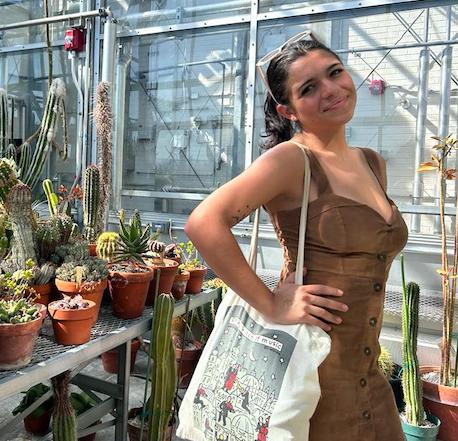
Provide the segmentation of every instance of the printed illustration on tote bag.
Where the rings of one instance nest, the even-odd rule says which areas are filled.
[[[218,337],[210,355],[205,373],[193,399],[193,414],[196,425],[205,428],[205,439],[226,441],[266,441],[269,429],[269,420],[276,403],[287,367],[296,344],[296,338],[284,332],[263,327],[251,318],[242,306],[236,305],[228,309],[223,326],[219,328]]]

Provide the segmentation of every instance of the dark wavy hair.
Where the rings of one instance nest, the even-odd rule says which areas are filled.
[[[340,57],[328,47],[316,40],[302,40],[285,47],[269,64],[266,75],[271,91],[275,98],[275,100],[268,91],[264,105],[265,121],[265,132],[262,136],[267,139],[261,143],[261,148],[266,149],[271,148],[280,143],[291,139],[295,132],[293,125],[290,120],[279,115],[276,109],[277,102],[285,105],[289,105],[289,91],[287,87],[287,81],[291,64],[301,57],[306,55],[310,52],[316,50],[323,50],[334,56],[337,60],[341,61]]]

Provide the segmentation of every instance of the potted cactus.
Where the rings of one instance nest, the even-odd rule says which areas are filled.
[[[422,389],[419,365],[417,355],[418,317],[418,312],[420,289],[416,283],[410,282],[406,285],[405,280],[403,256],[401,256],[401,263],[403,294],[402,311],[403,358],[402,384],[406,406],[404,414],[401,414],[401,424],[407,441],[435,441],[439,431],[440,423],[439,419],[435,416],[430,414],[425,414],[422,399]]]
[[[84,175],[83,200],[83,210],[84,216],[83,221],[84,225],[84,229],[83,233],[89,244],[90,255],[95,256],[96,254],[96,241],[98,233],[97,230],[97,218],[99,214],[100,202],[100,194],[101,190],[100,185],[100,171],[98,167],[92,164],[91,166],[87,167]]]
[[[49,314],[51,318],[56,342],[63,345],[76,345],[85,343],[89,341],[92,326],[95,321],[96,305],[93,301],[84,299],[78,294],[73,297],[64,296],[64,299],[51,302],[48,306]]]
[[[97,319],[104,291],[107,286],[108,268],[106,262],[101,259],[87,255],[85,258],[75,259],[68,260],[56,269],[56,275],[55,284],[57,288],[62,295],[71,296],[79,294],[86,300],[92,300],[96,305],[95,322]]]
[[[455,179],[455,169],[447,169],[448,158],[457,150],[457,141],[450,135],[442,138],[432,137],[438,142],[433,148],[431,161],[421,164],[417,171],[422,172],[432,171],[437,173],[440,191],[439,202],[441,233],[441,267],[438,271],[441,279],[443,310],[443,326],[441,347],[441,365],[436,367],[423,366],[421,370],[422,374],[424,401],[425,408],[438,417],[441,421],[439,437],[442,441],[457,441],[458,434],[458,351],[454,352],[456,357],[452,358],[452,341],[454,334],[453,328],[455,318],[456,296],[458,269],[458,225],[454,229],[454,246],[452,251],[448,249],[449,240],[446,227],[445,204],[447,190],[446,186],[448,181]],[[455,192],[454,200],[456,211],[455,221],[458,222],[458,193]],[[453,255],[453,261],[449,260],[449,255]]]
[[[109,263],[113,261],[115,257],[118,247],[120,240],[119,234],[115,232],[104,232],[99,235],[96,244],[96,253],[99,258],[103,259]]]
[[[178,263],[174,260],[165,258],[165,253],[166,247],[165,243],[155,240],[150,240],[148,243],[150,253],[150,257],[146,258],[146,263],[154,270],[154,276],[150,284],[146,304],[150,305],[154,304],[156,286],[158,283],[158,293],[170,293],[171,291],[178,268]]]
[[[37,336],[46,312],[45,306],[34,303],[34,295],[30,292],[28,282],[28,277],[32,277],[30,272],[24,271],[19,271],[12,273],[0,274],[0,369],[15,369],[27,365],[30,361]]]
[[[171,291],[173,296],[176,300],[180,300],[183,298],[186,291],[187,284],[190,278],[190,272],[186,270],[179,266],[173,282]]]
[[[148,382],[145,383],[145,399],[143,408],[134,408],[129,411],[128,431],[130,440],[135,441],[142,439],[146,441],[165,441],[170,439],[171,433],[170,425],[174,409],[174,402],[176,387],[176,373],[175,354],[171,336],[171,330],[174,305],[174,298],[169,294],[161,293],[156,300],[153,315],[147,374],[151,381],[151,391],[155,392],[146,400]]]
[[[187,243],[182,242],[178,244],[178,247],[182,262],[180,265],[183,270],[189,271],[190,275],[186,288],[186,293],[191,294],[196,294],[201,292],[204,279],[207,272],[207,267],[202,262],[198,255],[197,250],[192,242],[188,241]]]
[[[141,316],[143,312],[150,282],[154,275],[153,270],[147,265],[143,259],[148,249],[147,245],[150,232],[150,226],[142,227],[139,211],[136,210],[133,215],[128,224],[125,224],[125,216],[122,209],[119,215],[119,245],[115,252],[113,260],[109,265],[109,285],[113,311],[117,317],[125,319],[135,318]]]

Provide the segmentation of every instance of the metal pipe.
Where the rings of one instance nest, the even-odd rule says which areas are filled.
[[[104,8],[99,8],[101,9],[96,10],[63,15],[37,19],[29,20],[0,26],[0,31],[15,29],[24,27],[28,27],[59,22],[63,22],[69,20],[87,18],[99,16],[105,17],[108,14]]]
[[[108,9],[108,15],[104,24],[103,43],[102,66],[102,70],[101,81],[104,81],[113,84],[114,70],[115,61],[116,45],[116,27],[117,29],[116,21],[113,17],[112,12]]]
[[[75,160],[76,161],[75,168],[75,177],[74,181],[72,185],[72,189],[76,186],[79,180],[81,172],[82,162],[82,152],[83,130],[83,120],[82,116],[84,104],[84,98],[82,90],[75,72],[75,52],[69,52],[69,56],[71,61],[71,71],[72,79],[76,88],[78,93],[77,111],[77,132],[78,134],[76,139]]]
[[[424,47],[420,53],[418,100],[415,139],[416,139],[414,161],[414,169],[416,171],[422,161],[422,156],[425,144],[427,108],[429,73],[429,47]],[[421,205],[422,187],[422,174],[414,172],[413,197],[412,203],[415,205]],[[421,225],[421,217],[415,213],[411,219],[411,232],[419,232]],[[428,42],[429,24],[429,9],[425,18],[424,37],[424,41]]]

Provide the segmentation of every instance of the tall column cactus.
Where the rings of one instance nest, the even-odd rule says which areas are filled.
[[[84,179],[83,198],[83,210],[84,216],[83,220],[84,226],[84,234],[87,240],[91,243],[95,242],[97,234],[97,221],[100,203],[100,169],[96,166],[92,165],[86,168]]]
[[[7,198],[6,206],[13,233],[13,237],[11,251],[7,259],[10,263],[18,269],[22,269],[26,268],[26,260],[31,259],[37,261],[33,237],[32,227],[33,223],[31,206],[32,202],[32,195],[30,187],[21,183],[17,183],[10,192]]]
[[[162,293],[156,298],[153,316],[153,323],[151,337],[150,355],[153,366],[150,373],[151,387],[151,396],[148,402],[148,439],[151,441],[164,441],[167,428],[172,415],[176,384],[176,370],[175,353],[171,336],[171,329],[174,306],[174,298],[169,294]]]
[[[69,393],[70,372],[66,371],[51,379],[55,398],[52,425],[53,441],[76,441],[76,419],[75,412],[71,404]]]
[[[64,110],[64,100],[66,92],[64,83],[60,78],[53,80],[49,90],[44,113],[40,128],[37,142],[30,166],[21,177],[22,181],[33,188],[39,179],[49,152],[51,146],[55,138],[56,125],[60,115]]]
[[[9,142],[7,132],[8,134],[8,111],[7,94],[5,89],[1,88],[0,91],[0,157],[4,157]]]
[[[402,319],[403,351],[403,367],[402,382],[406,407],[406,419],[409,424],[418,426],[424,422],[424,411],[422,401],[422,389],[417,351],[418,321],[418,314],[420,289],[417,283],[409,282],[406,287],[404,275],[404,266],[403,257],[401,257],[402,278],[403,290]]]
[[[51,216],[56,216],[58,212],[58,207],[59,199],[57,195],[54,191],[53,184],[51,180],[49,179],[44,179],[42,183],[42,186],[46,196],[48,204],[48,209]]]
[[[108,207],[111,191],[112,169],[112,138],[113,116],[111,100],[111,85],[107,82],[100,82],[97,87],[96,96],[96,103],[93,111],[96,128],[98,149],[97,150],[98,165],[101,172],[101,191],[100,212],[101,216],[98,220],[98,227],[100,231],[105,230],[108,216]]]

